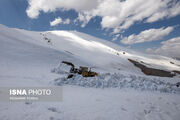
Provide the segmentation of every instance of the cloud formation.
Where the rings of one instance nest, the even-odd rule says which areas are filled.
[[[138,43],[147,42],[153,41],[160,40],[164,37],[168,35],[171,31],[173,31],[174,28],[172,27],[167,27],[167,28],[151,29],[143,31],[137,35],[133,34],[127,37],[124,37],[120,42],[124,44],[134,44]]]
[[[161,42],[162,46],[156,49],[149,48],[146,50],[148,53],[159,54],[171,57],[180,59],[180,51],[179,53],[180,47],[180,37],[175,37],[177,38],[173,38],[169,40]]]
[[[58,17],[59,18],[54,18],[56,19],[50,22],[50,26],[57,26],[59,24],[69,24],[70,23],[70,19],[65,19],[63,22],[62,18]]]
[[[55,20],[50,22],[51,27],[52,26],[55,26],[61,23],[62,23],[62,19],[59,17],[57,18],[55,18]]]
[[[41,10],[42,11],[46,13],[61,10],[65,11],[66,10],[70,10],[72,9],[79,13],[77,20],[81,21],[82,22],[82,26],[84,26],[88,23],[90,19],[96,16],[98,16],[102,17],[102,19],[101,24],[102,28],[111,28],[114,30],[114,34],[119,32],[128,28],[136,22],[148,22],[148,23],[176,16],[180,14],[180,1],[174,0],[64,0],[32,0],[28,0],[29,5],[26,11],[27,15],[31,18],[37,18],[39,15]]]
[[[39,15],[41,10],[42,11],[46,13],[49,12],[53,12],[59,10],[68,10],[73,9],[77,11],[78,12],[83,11],[87,11],[93,9],[96,5],[97,7],[97,0],[37,0],[39,1],[35,0],[28,0],[28,3],[29,5],[26,11],[27,15],[31,18],[37,18]]]

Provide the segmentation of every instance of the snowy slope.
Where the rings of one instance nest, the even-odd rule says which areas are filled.
[[[75,57],[88,65],[88,66],[101,68],[104,69],[108,68],[108,70],[118,71],[117,70],[118,68],[119,70],[142,74],[139,72],[137,68],[136,68],[127,60],[128,58],[133,59],[139,61],[143,61],[147,65],[153,68],[158,68],[164,70],[180,70],[180,62],[167,57],[159,56],[147,55],[128,50],[112,43],[107,41],[102,40],[85,34],[73,31],[59,31],[37,32],[32,32],[23,30],[6,28],[6,27],[1,25],[1,35],[3,36],[7,36],[12,38],[16,38],[17,40],[30,43],[44,47],[51,48],[58,51],[62,52],[66,52],[70,54],[71,56]],[[172,62],[176,64],[172,64],[169,62]],[[125,54],[122,53],[125,51]]]
[[[173,78],[165,78],[146,76],[137,68],[127,60],[129,58],[144,62],[148,65],[152,67],[167,70],[179,70],[180,62],[167,57],[151,55],[147,55],[129,50],[107,41],[102,40],[88,35],[86,34],[73,31],[57,31],[35,32],[11,28],[1,25],[0,26],[0,86],[48,86],[63,85],[63,102],[57,103],[0,103],[0,120],[75,120],[95,120],[99,119],[106,120],[110,119],[115,120],[123,119],[124,120],[146,120],[179,120],[180,116],[180,90],[177,88],[168,88],[166,87],[179,81],[178,76]],[[66,60],[72,62],[77,66],[82,65],[91,67],[95,67],[94,70],[100,72],[100,77],[84,79],[79,76],[64,82],[63,76],[51,72],[55,67],[56,69],[62,60]],[[98,83],[104,82],[103,86],[98,84]],[[170,61],[176,63],[171,65]],[[126,54],[122,54],[125,50]]]

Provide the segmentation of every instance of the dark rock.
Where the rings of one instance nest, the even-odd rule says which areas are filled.
[[[140,68],[143,73],[147,75],[157,76],[164,77],[172,77],[176,75],[168,71],[158,69],[152,68],[150,68],[134,60],[130,59],[127,59],[137,67]]]
[[[180,71],[175,70],[171,71],[174,72],[178,74],[180,74]]]

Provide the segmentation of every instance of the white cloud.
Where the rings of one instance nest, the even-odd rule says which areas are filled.
[[[55,26],[61,23],[62,23],[62,19],[59,17],[57,18],[55,18],[55,20],[50,22],[51,27],[52,26]]]
[[[180,48],[180,37],[175,37],[177,38],[173,38],[169,40],[162,42],[161,41],[162,46],[156,49],[149,48],[146,50],[148,53],[159,54],[171,57],[180,59],[180,50],[179,52]]]
[[[174,28],[172,27],[167,27],[167,28],[151,29],[143,31],[137,35],[133,34],[127,37],[124,37],[120,42],[124,44],[134,44],[138,43],[147,42],[153,41],[160,40],[164,37],[168,35]]]
[[[158,10],[160,11],[158,11],[149,17],[146,21],[149,22],[154,22],[160,19],[173,17],[180,14],[180,2],[175,2],[171,3],[171,5],[172,7],[168,9],[166,9],[166,6],[164,6],[160,9]]]
[[[163,19],[172,17],[180,14],[180,1],[174,0],[64,0],[31,0],[28,1],[29,5],[28,9],[26,10],[27,14],[30,18],[37,18],[39,15],[41,10],[42,11],[46,13],[49,12],[53,12],[59,10],[68,10],[73,9],[78,12],[79,15],[77,19],[78,20],[82,22],[82,27],[83,27],[88,23],[90,19],[96,16],[98,16],[102,17],[102,19],[101,24],[102,28],[109,28],[116,29],[115,32],[116,33],[120,31],[128,28],[136,22],[140,21],[149,22],[154,22]]]
[[[63,23],[64,24],[70,24],[70,19],[65,19]]]
[[[39,15],[41,10],[42,11],[46,13],[49,12],[53,12],[59,10],[68,10],[73,9],[79,12],[80,11],[84,11],[93,9],[96,5],[97,7],[97,0],[28,0],[29,5],[26,11],[27,15],[31,18],[37,18]]]
[[[55,20],[51,21],[50,24],[51,26],[55,26],[59,24],[69,24],[70,23],[70,19],[65,19],[63,22],[62,18],[58,17],[59,18],[55,18]]]

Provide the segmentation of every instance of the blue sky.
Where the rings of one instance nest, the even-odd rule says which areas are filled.
[[[106,40],[111,41],[122,46],[129,47],[136,50],[151,53],[154,51],[158,54],[164,50],[163,45],[171,44],[170,40],[175,39],[176,43],[174,51],[167,50],[168,54],[171,54],[178,49],[180,38],[180,2],[176,0],[164,0],[167,2],[165,3],[161,0],[155,0],[159,6],[155,7],[147,8],[146,5],[150,6],[156,4],[151,2],[146,2],[146,0],[136,0],[141,2],[131,3],[131,0],[122,1],[116,0],[112,0],[110,4],[106,4],[111,0],[100,0],[98,3],[97,0],[87,1],[89,0],[85,0],[82,3],[81,0],[73,0],[77,2],[71,4],[72,0],[65,0],[70,2],[66,3],[61,0],[57,4],[55,0],[51,0],[51,3],[48,3],[48,0],[39,0],[43,3],[37,3],[37,0],[0,0],[0,23],[9,27],[13,27],[36,31],[57,30],[75,30],[89,34]],[[52,26],[49,23],[53,21],[58,18],[62,20],[59,24]],[[70,23],[64,25],[63,23],[66,19],[70,19]],[[121,14],[129,14],[130,15],[125,17]],[[79,17],[81,13],[83,15],[83,19]],[[146,13],[142,11],[149,10],[151,11]],[[140,13],[133,12],[137,10]],[[126,26],[129,22],[132,24]],[[169,41],[166,43],[162,42],[164,41]],[[175,56],[180,55],[180,54],[175,54]],[[87,20],[88,16],[91,18]],[[144,9],[140,9],[141,6]],[[82,27],[83,22],[84,26]],[[117,30],[115,33],[115,29]],[[118,36],[117,38],[114,36]],[[129,10],[134,9],[131,11]],[[152,37],[157,36],[154,38]],[[148,38],[145,37],[148,36]]]

